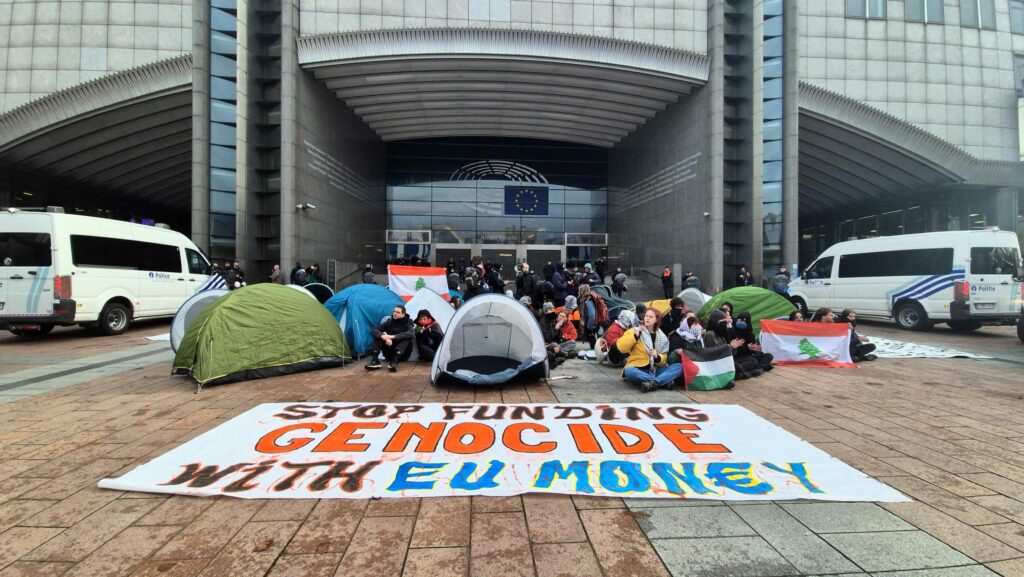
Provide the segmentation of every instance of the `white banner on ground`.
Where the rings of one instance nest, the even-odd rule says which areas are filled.
[[[532,492],[613,496],[750,500],[815,499],[845,501],[906,501],[900,494],[741,407],[729,405],[526,404],[522,405],[438,404],[297,403],[260,405],[121,477],[101,480],[100,488],[195,495],[225,495],[247,498],[344,498],[485,495],[504,496]]]
[[[894,340],[872,336],[868,339],[878,347],[874,352],[879,358],[968,358],[987,359],[993,357],[952,349],[946,349],[920,344]]]

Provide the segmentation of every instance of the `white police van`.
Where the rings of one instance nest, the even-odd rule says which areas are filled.
[[[173,316],[178,309],[196,290],[210,279],[211,266],[200,250],[184,235],[168,229],[100,218],[67,214],[52,206],[46,213],[7,209],[0,211],[0,327],[19,335],[46,334],[56,325],[84,325],[107,335],[120,334],[136,319]]]
[[[954,330],[971,331],[985,324],[1014,324],[1020,320],[1022,306],[1021,259],[1018,238],[1011,232],[992,228],[984,230],[924,233],[856,240],[835,244],[822,253],[800,276],[789,283],[790,298],[803,312],[825,307],[836,309],[853,308],[861,316],[894,318],[899,327],[910,330],[926,330],[936,322],[947,322]]]

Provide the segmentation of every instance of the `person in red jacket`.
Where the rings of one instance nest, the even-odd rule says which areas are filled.
[[[618,318],[609,327],[602,336],[596,343],[596,349],[599,355],[599,361],[603,363],[605,359],[614,366],[621,366],[627,357],[614,346],[618,339],[625,331],[639,325],[635,311],[624,310],[619,313]]]

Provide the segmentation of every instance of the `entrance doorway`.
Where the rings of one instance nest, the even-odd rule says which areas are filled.
[[[503,268],[503,276],[508,279],[514,278],[514,266],[518,263],[527,262],[534,271],[540,274],[547,262],[565,262],[565,247],[548,245],[530,245],[520,244],[516,245],[448,244],[441,243],[433,245],[433,251],[436,256],[436,266],[446,266],[450,258],[458,265],[462,258],[468,267],[473,256],[480,256],[484,262],[500,263]]]
[[[518,247],[515,245],[486,245],[486,248],[482,248],[480,255],[485,263],[500,264],[502,268],[502,276],[506,279],[513,278],[515,264],[518,262]]]
[[[434,266],[445,267],[450,260],[456,264],[456,272],[462,275],[465,268],[471,266],[472,251],[470,246],[464,245],[451,245],[437,244],[435,248],[436,261]]]
[[[554,247],[542,245],[524,245],[524,259],[535,273],[539,275],[543,275],[543,268],[549,261],[553,264],[559,262],[564,261],[563,249],[560,247]]]

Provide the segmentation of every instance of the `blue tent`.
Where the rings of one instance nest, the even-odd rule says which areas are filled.
[[[332,313],[342,329],[353,353],[361,357],[371,350],[373,343],[371,331],[380,321],[382,317],[390,315],[395,305],[404,304],[401,297],[384,287],[374,284],[356,284],[337,293],[325,302],[324,306]]]

